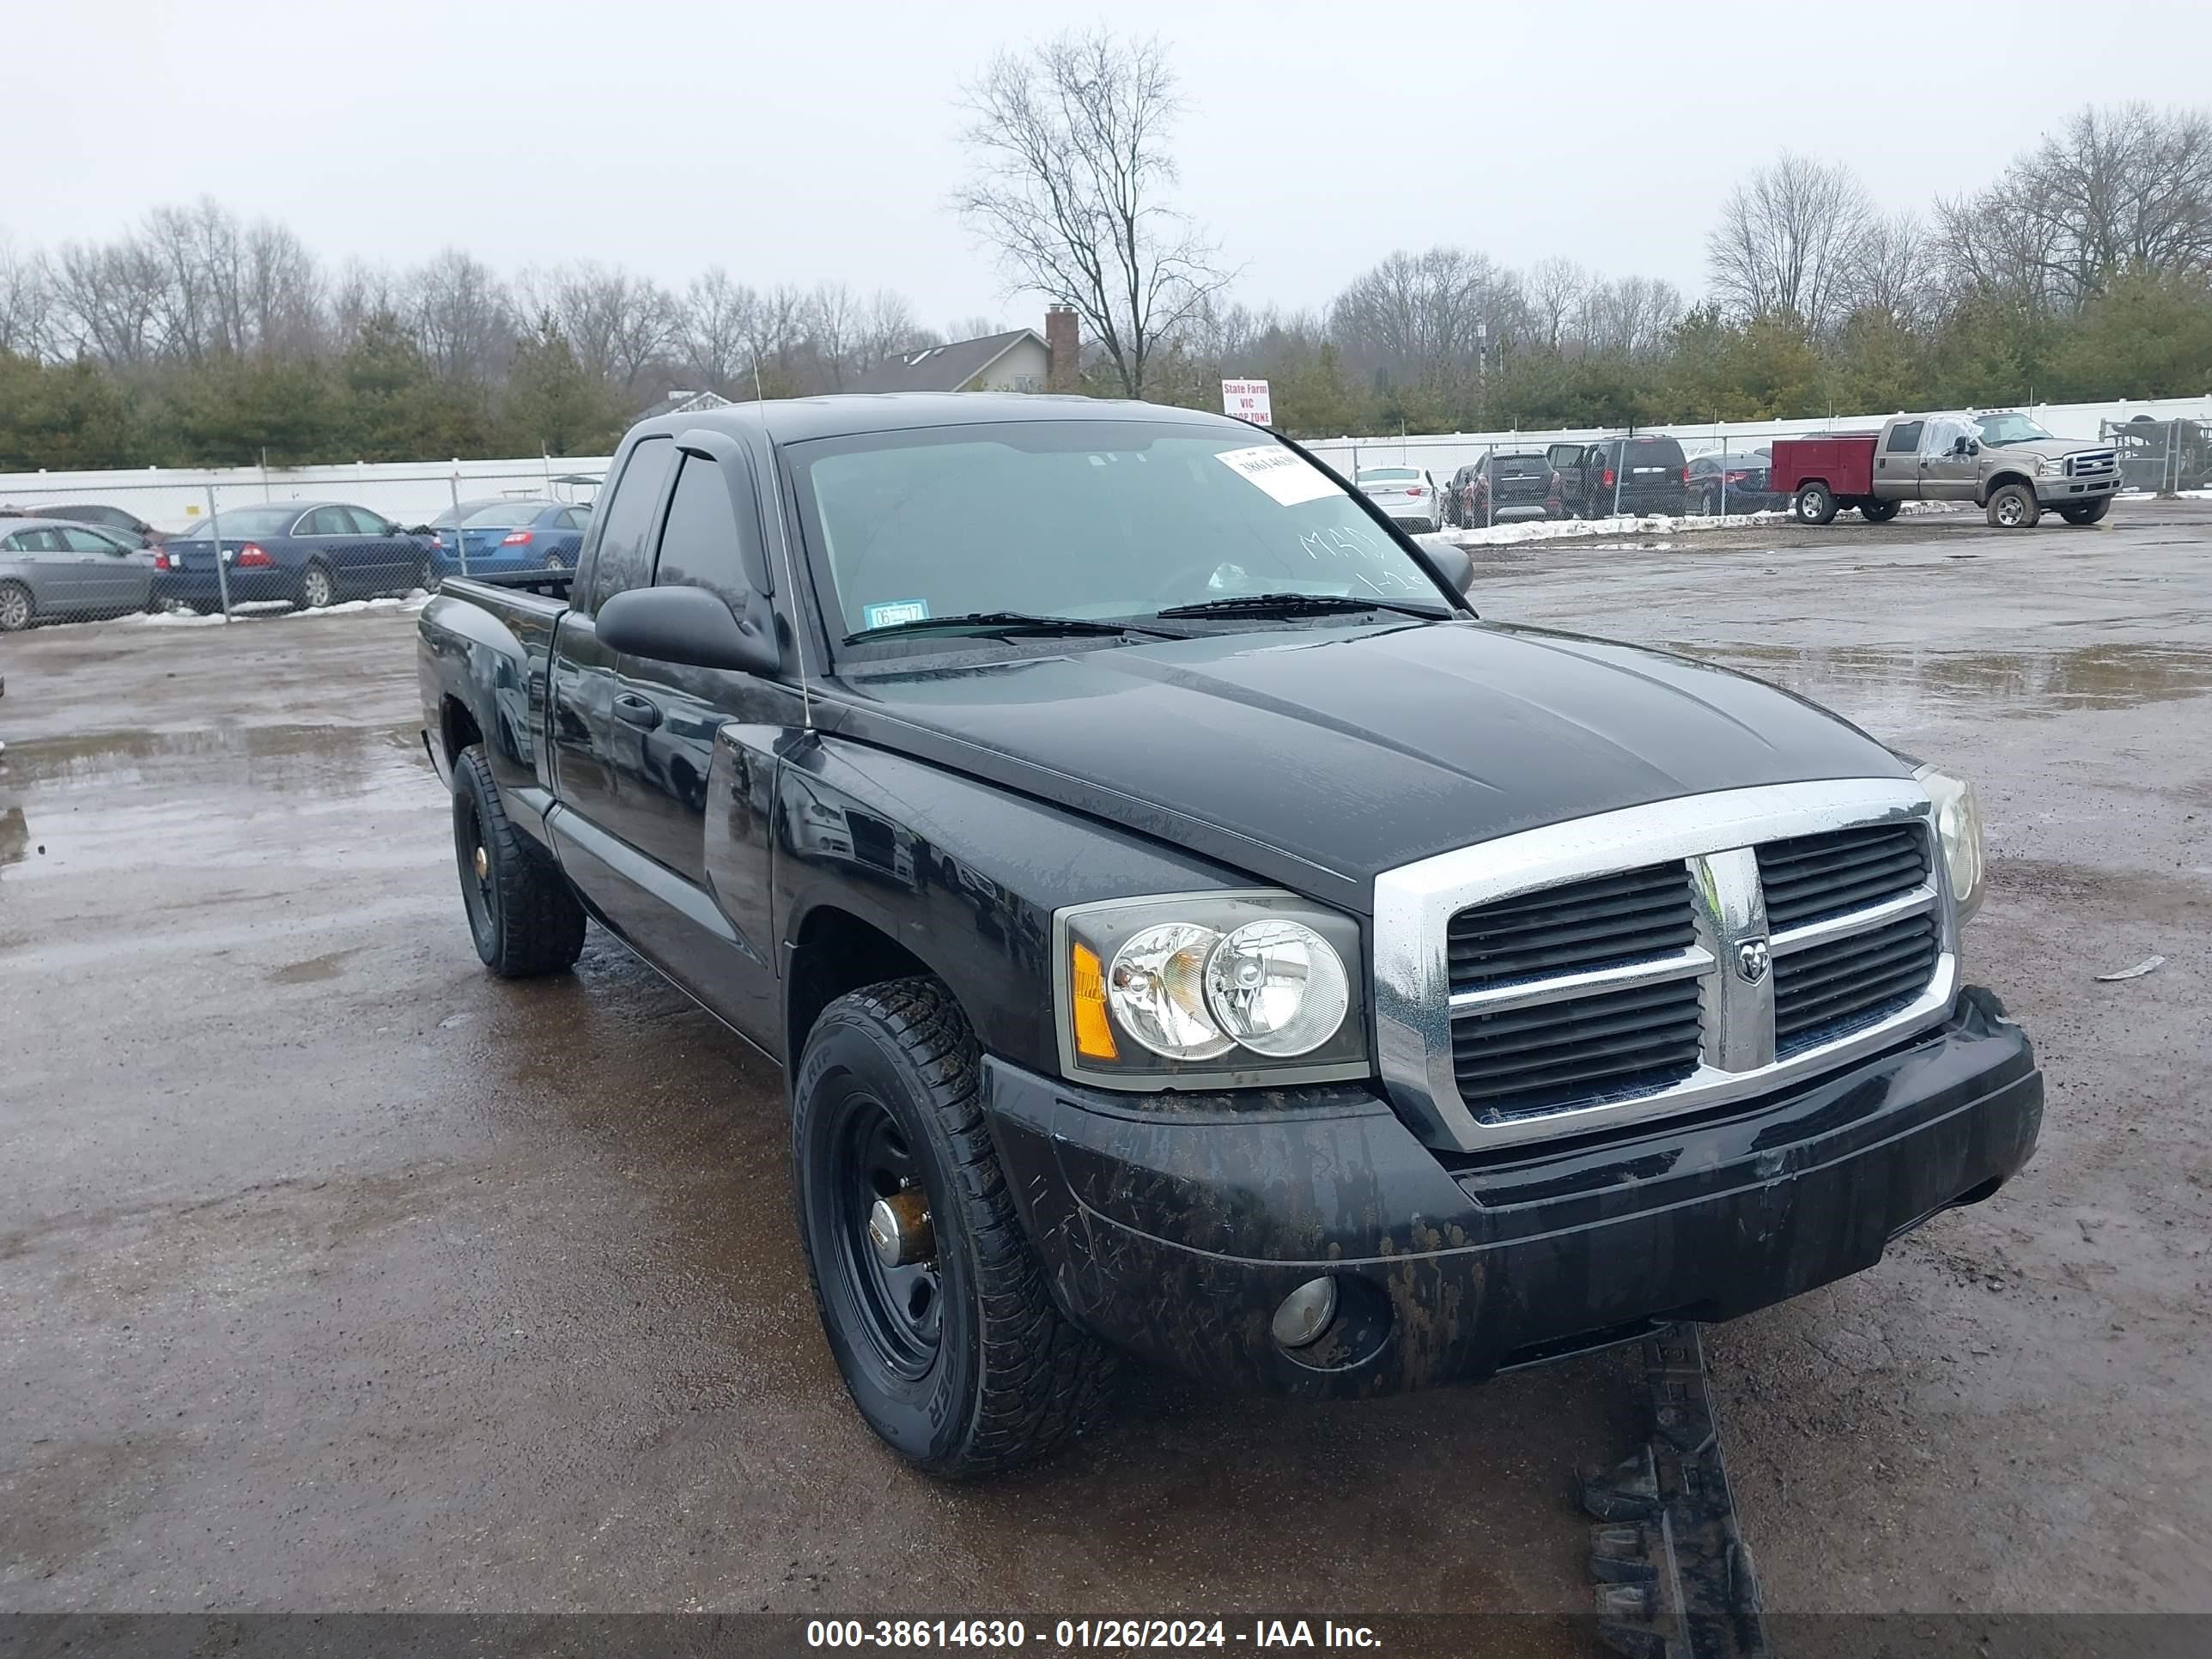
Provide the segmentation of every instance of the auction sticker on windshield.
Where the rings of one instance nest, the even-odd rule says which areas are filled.
[[[1328,477],[1294,452],[1273,444],[1217,453],[1215,458],[1282,504],[1295,505],[1340,493],[1337,485]]]
[[[863,626],[869,629],[897,625],[925,619],[929,616],[929,606],[925,599],[910,599],[866,605],[863,610]]]

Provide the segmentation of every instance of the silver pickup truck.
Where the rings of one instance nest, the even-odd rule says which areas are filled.
[[[1907,501],[1960,501],[1984,507],[1992,526],[2008,529],[2032,527],[2046,508],[2080,526],[2101,520],[2122,483],[2118,456],[2113,445],[2059,439],[2017,411],[1893,416],[1877,434],[1827,434],[1778,441],[1773,445],[1769,488],[1790,496],[1792,514],[1807,523],[1826,524],[1839,509],[1856,507],[1872,522],[1887,521]]]

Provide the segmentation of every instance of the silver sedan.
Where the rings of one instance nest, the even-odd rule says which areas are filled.
[[[0,632],[14,632],[42,620],[82,620],[138,612],[149,607],[154,569],[152,552],[135,545],[130,538],[89,525],[56,520],[0,519]]]

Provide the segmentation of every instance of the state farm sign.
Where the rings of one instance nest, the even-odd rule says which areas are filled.
[[[1223,408],[1225,414],[1264,426],[1272,425],[1269,385],[1266,380],[1224,380],[1222,383]]]

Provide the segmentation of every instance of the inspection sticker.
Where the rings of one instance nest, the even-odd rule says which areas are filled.
[[[1282,504],[1293,505],[1341,493],[1336,483],[1292,451],[1277,445],[1263,445],[1218,453],[1215,458]]]
[[[864,608],[864,628],[871,629],[926,619],[931,614],[926,599],[910,599],[867,605]]]

